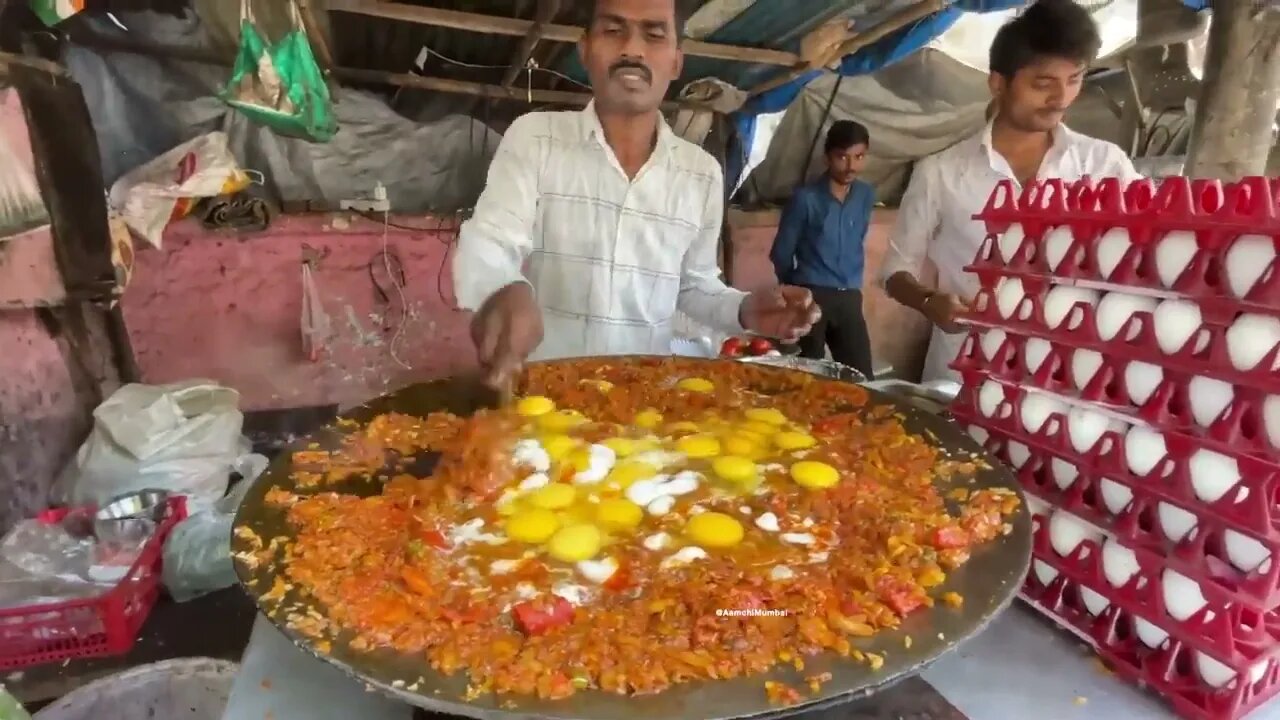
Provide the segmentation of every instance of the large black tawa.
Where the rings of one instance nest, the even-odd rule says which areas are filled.
[[[655,696],[627,697],[589,690],[560,701],[491,696],[467,701],[464,675],[444,676],[432,671],[422,658],[386,651],[359,652],[349,648],[350,635],[339,634],[322,643],[288,628],[288,616],[307,612],[315,600],[293,589],[281,600],[262,600],[283,568],[270,563],[251,569],[237,560],[236,570],[244,589],[257,600],[261,611],[303,650],[337,667],[371,688],[430,711],[483,719],[553,718],[571,720],[618,720],[774,718],[821,709],[866,696],[913,674],[983,630],[1013,600],[1030,563],[1031,523],[1024,505],[1011,520],[1012,532],[974,551],[970,561],[951,574],[941,591],[957,591],[966,599],[960,610],[940,606],[913,614],[899,628],[856,643],[855,648],[883,655],[885,662],[879,670],[831,653],[806,659],[804,672],[781,666],[762,676],[680,685]],[[954,486],[971,489],[1004,488],[1022,494],[1016,481],[1000,462],[990,457],[954,423],[885,394],[869,389],[869,405],[889,405],[903,417],[907,430],[935,444],[946,457],[985,457],[988,467],[971,476],[937,480],[944,494]],[[235,528],[250,528],[263,540],[292,534],[282,511],[265,505],[264,496],[273,486],[292,489],[290,453],[314,444],[325,449],[336,449],[347,431],[334,424],[288,446],[248,492],[236,515]],[[478,389],[474,380],[446,379],[408,387],[349,411],[338,418],[362,422],[391,411],[423,416],[433,411],[473,412],[492,397]],[[762,684],[771,679],[805,690],[805,678],[823,673],[832,674],[818,694],[797,705],[781,707],[768,703]],[[369,478],[322,489],[364,495],[377,494],[381,484]],[[422,475],[428,474],[436,458],[424,453],[408,471]],[[232,553],[252,550],[248,542],[233,533]],[[775,372],[799,372],[780,367]]]

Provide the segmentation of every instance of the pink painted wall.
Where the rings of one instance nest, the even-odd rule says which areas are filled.
[[[63,463],[72,455],[88,428],[88,412],[77,399],[77,393],[58,341],[47,331],[32,304],[56,304],[61,298],[61,286],[52,257],[52,247],[48,230],[30,232],[15,238],[0,238],[0,535],[17,520],[43,508],[48,491]],[[0,89],[0,137],[29,168],[31,161],[29,137],[16,92]]]
[[[392,218],[393,223],[425,229],[418,232],[388,228],[385,245],[400,258],[404,271],[404,301],[387,279],[383,224],[346,214],[277,217],[269,232],[243,235],[210,233],[191,220],[170,225],[160,250],[139,247],[132,282],[123,295],[122,307],[137,363],[145,383],[163,383],[192,378],[208,378],[241,391],[241,409],[256,410],[336,404],[355,404],[413,382],[449,375],[475,365],[465,314],[454,309],[446,256],[456,228],[429,217]],[[314,275],[323,306],[330,319],[331,339],[317,362],[308,361],[301,342],[302,263],[307,246],[320,255]],[[386,289],[391,302],[381,299],[373,275]]]
[[[919,314],[900,305],[891,299],[879,288],[877,279],[888,244],[888,238],[897,214],[897,210],[880,208],[873,212],[872,224],[865,242],[864,312],[867,322],[876,364],[890,363],[899,377],[918,379],[927,346],[929,326]],[[776,277],[768,256],[776,233],[780,215],[778,209],[754,212],[732,211],[730,215],[730,234],[732,253],[733,284],[743,289],[752,290],[776,283]]]

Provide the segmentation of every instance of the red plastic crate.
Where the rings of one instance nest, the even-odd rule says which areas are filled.
[[[1280,181],[1256,177],[1233,183],[1172,177],[1161,184],[1047,180],[1015,193],[1011,181],[999,184],[978,219],[989,235],[969,269],[980,287],[965,320],[972,330],[954,364],[964,382],[951,411],[992,454],[1009,464],[1025,489],[1034,517],[1034,563],[1022,592],[1029,602],[1088,642],[1123,676],[1165,696],[1181,716],[1203,720],[1235,720],[1280,691],[1280,359],[1280,336],[1273,337],[1280,311]],[[1244,350],[1233,357],[1228,339],[1246,338]]]
[[[1251,387],[1239,386],[1079,348],[1074,348],[1057,341],[1037,340],[996,329],[970,333],[952,367],[963,374],[979,373],[1003,383],[1035,388],[1057,395],[1074,404],[1087,403],[1125,417],[1129,422],[1148,425],[1186,437],[1187,441],[1231,456],[1248,456],[1275,463],[1280,452],[1280,395],[1268,396]],[[1076,354],[1087,353],[1081,365],[1087,373],[1089,361],[1095,364],[1088,379],[1078,378],[1074,371]],[[1147,387],[1131,387],[1128,372],[1136,364],[1134,385]],[[1197,384],[1203,408],[1196,408]],[[1149,378],[1157,373],[1159,377],[1153,383]]]
[[[62,602],[0,610],[0,669],[19,668],[73,658],[108,656],[122,654],[132,647],[142,625],[159,595],[163,543],[174,526],[187,515],[185,497],[170,498],[166,515],[125,576],[113,589],[99,596]],[[40,519],[45,522],[59,522],[69,511],[60,510],[43,514]]]

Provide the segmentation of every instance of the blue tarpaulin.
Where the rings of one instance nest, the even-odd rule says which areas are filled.
[[[1024,5],[1026,0],[959,0],[950,7],[903,28],[843,59],[838,70],[842,76],[854,76],[872,73],[893,64],[919,50],[951,27],[964,12],[990,12],[1006,10]],[[798,97],[808,83],[823,74],[824,70],[813,70],[787,84],[752,98],[733,118],[737,133],[735,145],[728,154],[725,182],[730,189],[736,186],[752,145],[757,115],[784,110]]]

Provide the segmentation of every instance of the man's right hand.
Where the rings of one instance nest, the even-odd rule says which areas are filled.
[[[508,388],[519,373],[525,360],[543,340],[543,320],[531,286],[520,281],[506,286],[488,298],[473,317],[471,328],[472,338],[476,347],[479,361],[486,383],[498,389]]]
[[[921,313],[936,326],[947,333],[953,334],[962,332],[964,328],[957,321],[957,316],[961,313],[967,311],[968,307],[955,294],[935,293],[925,300],[921,307]]]

